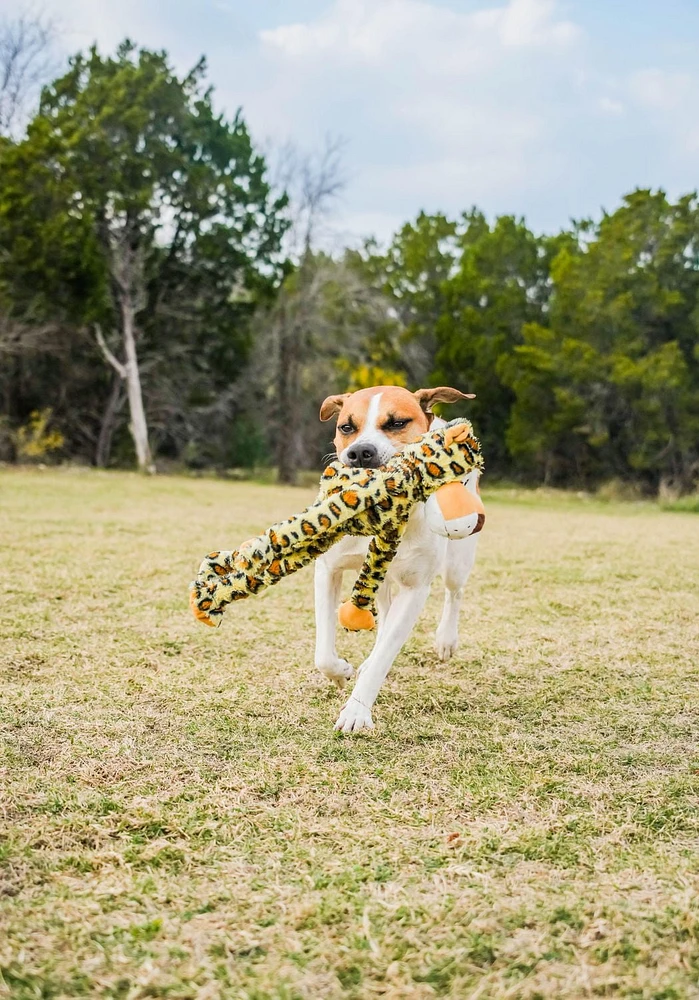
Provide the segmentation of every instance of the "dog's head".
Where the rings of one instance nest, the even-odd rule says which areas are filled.
[[[441,387],[418,390],[414,393],[404,388],[395,386],[378,386],[351,393],[330,396],[325,399],[320,410],[320,419],[327,422],[337,415],[337,424],[334,442],[339,459],[348,466],[368,468],[376,468],[384,464],[406,444],[415,441],[428,430],[433,419],[432,405],[437,402],[454,403],[461,399],[474,398],[473,394],[465,394],[451,387]]]

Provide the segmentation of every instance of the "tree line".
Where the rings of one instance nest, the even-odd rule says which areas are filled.
[[[450,385],[478,395],[467,409],[483,441],[488,473],[532,483],[592,487],[613,477],[645,490],[693,491],[699,483],[699,204],[693,192],[672,202],[662,191],[635,190],[597,221],[581,220],[555,236],[534,234],[520,217],[487,218],[475,208],[456,218],[421,213],[382,247],[373,241],[332,255],[319,250],[318,231],[341,184],[341,149],[331,141],[313,158],[278,150],[273,163],[254,144],[242,111],[229,118],[216,111],[203,60],[184,76],[176,74],[167,55],[124,42],[111,57],[92,49],[71,58],[67,70],[42,88],[38,105],[17,129],[23,81],[31,78],[46,39],[26,24],[18,46],[0,45],[0,88],[0,460],[76,460],[102,466],[275,467],[282,482],[293,482],[301,468],[316,468],[331,446],[316,414],[324,395],[372,384]]]

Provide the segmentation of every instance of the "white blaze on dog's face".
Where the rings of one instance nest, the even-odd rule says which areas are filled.
[[[414,393],[404,388],[395,386],[379,386],[350,393],[327,397],[321,406],[320,419],[326,421],[337,415],[337,427],[334,441],[339,460],[348,466],[370,468],[376,468],[384,464],[406,444],[415,441],[428,430],[433,418],[431,407],[436,401],[451,402],[474,397],[449,387],[422,389]]]

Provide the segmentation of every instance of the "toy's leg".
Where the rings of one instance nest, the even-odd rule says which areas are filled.
[[[348,662],[337,655],[336,642],[337,609],[339,605],[342,579],[342,570],[328,564],[324,558],[316,560],[314,581],[315,593],[315,610],[316,632],[315,663],[317,669],[342,689],[354,670]]]
[[[367,556],[353,586],[352,597],[339,608],[339,621],[342,626],[350,631],[373,630],[376,626],[375,612],[377,595],[383,583],[386,573],[400,542],[400,536],[397,535],[389,539],[378,536],[371,537]]]
[[[442,617],[435,636],[435,650],[442,662],[450,659],[457,650],[459,641],[458,623],[465,585],[474,566],[478,541],[477,536],[459,540],[450,540],[447,545],[443,575],[445,586],[445,597]]]
[[[353,692],[335,724],[335,729],[347,733],[373,728],[371,709],[382,685],[396,657],[409,635],[426,602],[430,589],[429,585],[412,588],[401,588],[391,604],[373,650],[360,669]]]

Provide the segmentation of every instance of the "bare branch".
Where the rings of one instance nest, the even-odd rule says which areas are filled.
[[[270,141],[265,144],[263,151],[265,158],[269,163],[269,177],[272,188],[278,191],[290,193],[296,184],[298,176],[299,154],[297,147],[290,139],[277,146]]]
[[[123,297],[128,298],[135,313],[142,311],[147,304],[147,292],[145,278],[145,261],[142,247],[134,244],[134,232],[132,226],[126,224],[118,228],[114,227],[109,230],[110,259],[109,264],[112,277]]]
[[[338,197],[346,182],[342,170],[342,153],[346,143],[340,138],[327,135],[323,148],[317,158],[307,157],[301,168],[301,182],[302,208],[306,218],[303,239],[303,249],[305,254],[311,250],[319,220],[328,213],[332,201]]]
[[[322,148],[315,154],[302,154],[292,143],[287,142],[271,154],[273,184],[278,190],[287,192],[290,202],[291,227],[287,239],[289,255],[298,259],[309,253],[317,242],[321,222],[330,214],[332,204],[338,197],[346,184],[346,176],[342,168],[342,158],[346,143],[344,139],[327,135]]]
[[[103,335],[100,324],[96,323],[94,325],[96,340],[106,360],[114,369],[121,378],[125,380],[127,376],[127,369],[125,365],[116,358],[109,348]]]
[[[25,112],[27,103],[36,93],[49,76],[51,68],[48,52],[55,34],[55,25],[41,14],[34,13],[28,8],[14,19],[0,22],[0,135],[10,135],[17,127]]]

